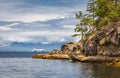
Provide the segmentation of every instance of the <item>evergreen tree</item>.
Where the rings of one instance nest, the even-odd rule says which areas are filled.
[[[81,12],[77,13],[76,16],[76,20],[77,18],[80,22],[80,23],[76,25],[75,32],[80,32],[80,34],[75,34],[72,36],[80,36],[80,35],[82,36],[82,40],[86,37],[90,35],[88,34],[93,34],[91,33],[98,29],[98,27],[101,28],[99,27],[105,26],[111,22],[115,22],[120,21],[120,0],[89,0],[87,7],[88,14],[84,14]]]
[[[80,23],[76,25],[75,32],[80,32],[71,36],[74,36],[72,37],[81,36],[81,40],[83,40],[85,37],[86,32],[87,33],[88,28],[86,27],[84,22],[81,22],[84,20],[84,16],[82,12],[78,12],[80,13],[76,13],[76,20],[77,18],[80,22]]]
[[[87,11],[90,13],[88,14],[90,19],[91,18],[93,19],[92,23],[93,21],[93,30],[95,30],[97,28],[95,24],[95,8],[96,4],[95,6],[95,0],[89,0],[87,6]]]
[[[98,26],[100,27],[107,24],[111,22],[114,22],[120,20],[118,19],[120,14],[119,12],[120,12],[119,10],[118,12],[119,8],[118,10],[119,7],[116,8],[116,2],[118,7],[119,6],[118,1],[118,0],[113,1],[115,0],[108,0],[110,1],[106,0],[96,0],[96,5],[97,5],[95,13],[97,17],[97,20],[96,21]]]

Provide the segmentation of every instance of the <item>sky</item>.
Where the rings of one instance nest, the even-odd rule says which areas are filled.
[[[74,30],[75,26],[79,21],[75,19],[75,13],[78,13],[79,11],[86,12],[86,5],[88,0],[0,0],[0,51],[31,51],[34,49],[45,49],[45,51],[50,51],[53,49],[60,49],[62,45],[68,42],[75,41],[79,41],[79,37],[74,38],[70,36],[73,34],[74,34]]]

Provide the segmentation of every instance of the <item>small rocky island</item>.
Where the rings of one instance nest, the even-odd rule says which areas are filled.
[[[103,27],[96,31],[86,39],[84,41],[74,42],[70,42],[66,44],[62,45],[61,50],[52,50],[54,51],[47,53],[49,54],[38,54],[33,56],[33,58],[44,59],[63,59],[75,61],[86,62],[93,62],[102,63],[106,63],[110,65],[120,66],[120,21],[112,23],[111,23],[104,27]]]

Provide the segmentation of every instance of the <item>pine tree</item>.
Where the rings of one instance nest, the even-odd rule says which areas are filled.
[[[118,0],[108,0],[110,1],[106,0],[96,0],[96,5],[97,5],[95,13],[97,17],[97,20],[96,21],[98,26],[100,27],[104,25],[106,25],[111,22],[114,22],[119,20],[119,15],[120,15],[119,11],[120,13],[119,8]],[[118,7],[116,9],[116,3]]]
[[[92,23],[93,21],[93,30],[97,29],[97,26],[95,24],[95,8],[96,4],[95,6],[95,0],[89,0],[87,6],[87,11],[90,13],[88,14],[90,19],[91,18],[93,19]]]
[[[80,22],[80,23],[76,25],[75,32],[80,32],[71,36],[74,36],[72,37],[81,36],[81,40],[84,40],[86,34],[88,30],[88,28],[86,27],[84,22],[81,22],[84,20],[84,16],[82,12],[78,12],[80,13],[76,13],[76,20],[77,18]]]
[[[92,17],[94,21],[95,18],[95,11],[94,13],[95,9],[95,1],[93,0],[89,0],[88,4],[87,5],[87,10],[90,14]]]
[[[82,40],[91,34],[96,30],[101,27],[105,26],[111,22],[115,22],[120,21],[120,0],[89,0],[87,7],[88,14],[83,14],[82,12],[76,13],[76,20],[77,18],[80,22],[80,23],[76,25],[75,32],[80,32],[79,34],[75,34],[72,36],[80,36],[80,35],[82,36]]]

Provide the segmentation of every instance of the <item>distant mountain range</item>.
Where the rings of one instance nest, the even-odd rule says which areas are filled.
[[[41,48],[39,49],[37,49],[35,48],[31,51],[34,52],[44,52],[46,50]]]
[[[46,44],[38,43],[23,43],[19,42],[15,42],[10,45],[11,46],[0,47],[0,51],[32,51],[35,47],[35,49],[39,49],[39,48],[43,49],[47,51],[52,51],[54,49],[58,49],[59,50],[61,46],[61,45],[65,44],[65,42],[57,43]]]

